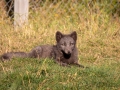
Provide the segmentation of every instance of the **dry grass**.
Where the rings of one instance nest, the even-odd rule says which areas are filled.
[[[58,29],[59,30],[64,33],[69,33],[74,30],[77,31],[78,35],[78,38],[77,45],[82,55],[90,55],[90,54],[95,57],[104,58],[113,58],[111,57],[119,58],[120,50],[119,51],[120,46],[119,42],[120,36],[120,23],[117,19],[115,20],[109,15],[105,13],[103,9],[100,10],[100,9],[97,5],[90,9],[91,10],[84,8],[79,12],[80,11],[76,11],[82,8],[75,7],[71,7],[70,10],[72,9],[73,11],[68,13],[67,10],[65,14],[65,10],[67,9],[59,8],[56,12],[53,8],[58,6],[52,6],[52,7],[48,9],[50,10],[45,10],[44,11],[45,7],[42,8],[37,10],[34,12],[30,11],[29,21],[29,25],[19,29],[15,31],[14,30],[12,23],[11,23],[9,18],[5,18],[3,21],[3,18],[0,18],[1,22],[0,29],[1,43],[0,41],[1,47],[0,54],[11,51],[28,51],[35,46],[43,44],[55,44],[55,33]],[[98,9],[97,10],[97,12],[94,12],[94,8]],[[31,42],[32,40],[32,44]]]

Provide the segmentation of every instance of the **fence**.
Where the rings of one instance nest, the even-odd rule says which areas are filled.
[[[84,8],[87,8],[88,12],[85,13],[88,14],[89,12],[93,13],[97,13],[100,8],[104,8],[105,12],[112,15],[113,16],[120,16],[120,1],[118,0],[29,0],[29,6],[28,4],[28,0],[1,0],[0,3],[0,12],[1,18],[9,17],[13,20],[17,20],[16,21],[14,24],[16,25],[16,23],[20,23],[20,22],[25,20],[25,16],[26,18],[28,14],[27,12],[29,7],[29,19],[36,18],[35,15],[35,14],[39,13],[41,18],[46,18],[46,16],[49,22],[51,20],[50,16],[51,18],[52,17],[53,21],[55,16],[56,17],[67,16],[68,15],[73,17],[74,15],[78,17],[79,18],[80,16],[78,15],[82,14],[83,11],[84,13]],[[23,17],[21,14],[19,18],[21,17],[24,19],[18,19],[18,16],[16,16],[16,12],[17,13],[27,14]],[[99,9],[98,8],[99,6]]]
[[[27,23],[28,19],[27,21],[28,17],[28,11],[29,5],[28,0],[8,0],[4,1],[0,1],[5,4],[6,4],[6,7],[5,5],[7,14],[10,18],[14,18],[14,25],[15,27],[22,26],[22,25]]]

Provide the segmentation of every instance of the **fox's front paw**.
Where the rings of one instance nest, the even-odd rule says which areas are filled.
[[[71,67],[69,64],[65,63],[61,63],[60,65],[66,67]]]
[[[79,64],[80,63],[73,63],[79,67],[84,68],[86,68],[84,66]]]

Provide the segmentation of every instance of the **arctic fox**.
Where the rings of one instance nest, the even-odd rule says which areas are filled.
[[[24,52],[9,52],[2,55],[1,58],[4,62],[4,60],[9,60],[16,57],[25,58],[51,58],[58,64],[62,66],[67,66],[72,65],[70,64],[76,65],[80,67],[84,67],[84,66],[79,64],[78,61],[78,50],[76,46],[77,36],[77,35],[76,31],[71,32],[73,33],[67,34],[63,34],[59,31],[57,31],[56,34],[56,45],[44,45],[38,46],[33,49],[29,52],[28,53]]]

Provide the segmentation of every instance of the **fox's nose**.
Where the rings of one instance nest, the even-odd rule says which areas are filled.
[[[72,52],[68,51],[68,55],[69,54]]]
[[[65,52],[67,53],[65,54],[71,54],[71,51],[69,50]]]

